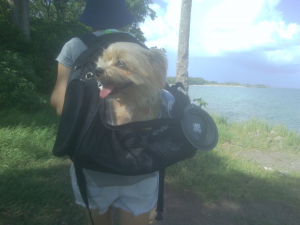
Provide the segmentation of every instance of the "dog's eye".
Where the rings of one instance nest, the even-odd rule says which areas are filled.
[[[117,66],[124,67],[125,65],[126,64],[122,61],[120,59],[117,63]]]

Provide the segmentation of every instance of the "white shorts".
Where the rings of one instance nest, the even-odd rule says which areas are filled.
[[[125,211],[131,213],[135,216],[148,212],[154,207],[157,201],[158,193],[158,173],[156,176],[147,178],[133,185],[125,186],[96,187],[94,187],[87,185],[88,198],[89,204],[90,209],[99,209],[99,214],[105,213],[112,204],[115,208],[120,208]],[[75,179],[72,179],[72,185],[76,201],[76,203],[85,207],[84,201],[83,201],[78,187]]]

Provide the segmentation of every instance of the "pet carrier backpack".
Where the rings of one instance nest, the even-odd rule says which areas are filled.
[[[170,116],[166,118],[140,122],[134,122],[118,126],[112,126],[106,123],[103,118],[105,105],[103,100],[99,98],[99,85],[94,77],[97,58],[101,56],[104,49],[114,42],[132,42],[147,48],[131,35],[126,33],[111,33],[97,37],[93,35],[87,35],[80,38],[88,48],[76,60],[72,68],[66,91],[64,104],[53,152],[55,156],[68,156],[74,163],[78,185],[84,201],[89,211],[85,177],[83,173],[83,168],[95,171],[125,175],[140,175],[159,171],[159,195],[157,207],[157,220],[162,220],[164,174],[165,168],[178,162],[193,157],[197,149],[206,151],[214,148],[218,140],[218,134],[216,126],[211,117],[203,109],[191,104],[188,95],[182,90],[183,86],[178,83],[172,86],[166,85],[165,92],[174,99],[171,105],[166,104],[167,110],[171,110],[176,117]]]

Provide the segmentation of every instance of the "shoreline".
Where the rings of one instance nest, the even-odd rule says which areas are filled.
[[[230,87],[246,87],[248,86],[234,85],[228,85],[214,84],[216,85],[212,84],[204,85],[206,84],[202,85],[188,85],[191,86],[222,86],[227,87],[225,86]]]
[[[224,87],[236,87],[251,88],[273,88],[271,87],[263,87],[257,86],[253,85],[255,86],[238,85],[234,85],[218,84],[205,84],[201,85],[188,85],[191,86],[209,86]]]

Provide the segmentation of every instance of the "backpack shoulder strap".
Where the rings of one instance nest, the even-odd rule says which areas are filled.
[[[86,46],[88,48],[96,41],[97,37],[96,35],[92,33],[87,33],[89,34],[85,34],[78,37]]]
[[[162,215],[164,211],[163,209],[164,207],[164,188],[165,172],[165,168],[160,170],[159,171],[159,188],[158,195],[157,206],[157,210],[156,208],[157,215],[155,219],[158,221],[162,221],[163,220],[163,216]]]
[[[80,193],[84,202],[89,213],[89,216],[91,220],[92,225],[94,225],[89,204],[87,193],[86,181],[85,176],[83,172],[83,168],[80,166],[75,162],[74,161],[75,175],[76,173],[77,184],[79,188]]]

